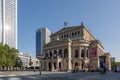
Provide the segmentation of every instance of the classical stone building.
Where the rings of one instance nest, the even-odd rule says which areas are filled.
[[[21,51],[18,55],[18,56],[21,60],[23,64],[23,67],[26,68],[30,67],[30,63],[31,55],[27,53],[22,53]]]
[[[40,67],[39,60],[37,58],[32,58],[31,62],[32,62],[31,66],[35,68],[33,69],[38,68]]]
[[[111,57],[110,53],[104,53],[104,55],[106,58],[106,68],[109,70],[111,70]]]
[[[44,53],[44,58],[42,60],[42,68],[43,70],[54,71],[70,71],[74,69],[81,70],[86,70],[90,67],[87,66],[93,67],[91,68],[95,70],[99,68],[100,64],[99,60],[99,56],[100,56],[104,55],[103,48],[104,50],[102,43],[93,36],[83,24],[82,22],[81,25],[77,26],[73,26],[69,27],[65,24],[64,28],[63,28],[50,36],[51,40],[52,41],[47,44],[45,44],[43,49]],[[109,64],[107,68],[109,69]]]

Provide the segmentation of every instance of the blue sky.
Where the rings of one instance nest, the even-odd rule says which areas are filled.
[[[69,26],[80,25],[82,21],[85,25],[94,36],[101,41],[105,49],[104,48],[104,52],[110,52],[111,54],[111,56],[116,57],[116,61],[120,61],[120,52],[119,54],[120,46],[120,22],[120,0],[18,0],[18,48],[20,52],[30,53],[34,58],[35,56],[35,31],[39,28],[43,27],[47,27],[53,32],[55,32],[62,28],[63,28],[65,20],[66,22],[67,20]]]

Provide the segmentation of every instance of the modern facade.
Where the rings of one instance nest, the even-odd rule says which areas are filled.
[[[2,41],[3,44],[7,44],[11,47],[13,47],[17,49],[17,0],[0,0],[0,44]]]
[[[40,56],[41,54],[42,56],[43,50],[43,45],[44,45],[49,42],[50,42],[50,38],[51,32],[48,28],[41,28],[37,30],[36,33],[36,57]]]
[[[31,65],[30,66],[31,59],[31,55],[29,54],[24,53],[20,52],[18,55],[18,56],[21,60],[23,64],[23,67],[26,68],[30,67]]]
[[[99,57],[102,56],[109,56],[106,58],[108,63],[106,64],[107,66],[107,70],[110,70],[110,56],[108,54],[104,54],[104,48],[101,42],[94,37],[85,26],[82,22],[81,25],[77,26],[70,26],[68,27],[65,23],[65,27],[51,35],[50,38],[51,38],[51,42],[44,45],[43,50],[44,58],[41,59],[42,63],[42,68],[43,70],[52,71],[63,71],[80,70],[98,70],[100,67],[100,61]]]

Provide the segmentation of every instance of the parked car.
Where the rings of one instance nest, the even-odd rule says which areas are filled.
[[[120,72],[120,66],[118,66],[115,68],[115,72]]]

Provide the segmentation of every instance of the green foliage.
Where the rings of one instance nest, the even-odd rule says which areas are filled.
[[[9,67],[14,66],[18,55],[16,54],[18,54],[18,50],[17,50],[14,48],[9,47],[7,44],[3,45],[5,44],[0,43],[0,66],[7,67]]]
[[[111,62],[111,69],[113,70],[118,66],[120,66],[120,62]]]
[[[116,62],[117,66],[120,66],[120,62]]]
[[[113,71],[117,65],[116,66],[116,62],[111,62],[111,70]]]
[[[17,57],[14,67],[21,67],[19,68],[23,67],[23,64],[20,58],[18,57]]]

